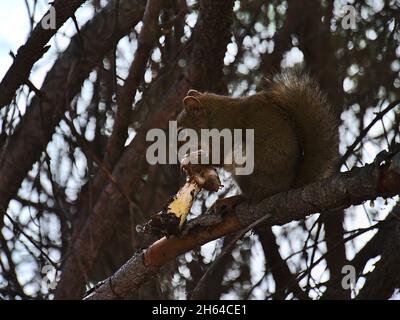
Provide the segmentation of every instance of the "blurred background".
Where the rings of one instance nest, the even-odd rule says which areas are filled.
[[[171,0],[163,2],[158,18],[158,30],[147,30],[145,45],[150,47],[148,56],[136,56],[146,1],[133,0],[85,1],[51,38],[48,51],[38,56],[30,74],[8,99],[0,100],[0,299],[26,299],[81,298],[83,292],[113,273],[137,250],[151,244],[154,239],[136,232],[136,226],[160,210],[183,181],[179,168],[173,165],[148,165],[145,160],[145,132],[152,127],[165,128],[181,109],[181,101],[188,89],[238,96],[250,95],[262,89],[263,78],[300,62],[315,77],[333,105],[340,120],[340,142],[341,172],[371,162],[379,152],[399,141],[400,108],[394,102],[400,98],[400,2],[396,0],[345,1],[191,0]],[[395,197],[387,200],[379,199],[321,217],[317,213],[304,220],[270,228],[260,228],[241,239],[208,280],[202,297],[212,299],[345,299],[357,297],[379,260],[386,244],[388,230],[380,228],[399,199]],[[204,273],[232,237],[228,235],[181,256],[168,264],[132,298],[169,299],[186,299]],[[20,47],[35,34],[34,29],[49,9],[48,0],[1,0],[0,5],[0,80],[6,75]],[[202,193],[194,207],[192,217],[205,211],[217,198],[240,193],[228,173],[221,171],[224,187],[218,194]],[[358,279],[349,291],[341,285],[343,266],[348,264],[356,267]],[[390,294],[370,291],[370,297],[399,299],[399,280]],[[26,55],[30,58],[37,51],[33,50]]]

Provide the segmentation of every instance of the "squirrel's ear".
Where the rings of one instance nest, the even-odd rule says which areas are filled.
[[[183,100],[183,104],[186,110],[190,110],[202,108],[201,103],[196,97],[190,96],[186,96]]]
[[[192,89],[187,92],[187,96],[196,97],[198,97],[202,95],[201,93],[196,90]]]
[[[191,96],[186,96],[183,100],[183,104],[186,111],[189,114],[194,118],[199,118],[204,116],[205,115],[205,111],[199,99],[195,97]]]

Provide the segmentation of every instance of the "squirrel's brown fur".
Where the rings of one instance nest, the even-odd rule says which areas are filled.
[[[315,81],[297,69],[282,72],[272,79],[265,90],[249,97],[235,98],[206,93],[201,93],[191,90],[184,100],[184,108],[178,118],[178,125],[182,127],[190,127],[198,130],[202,128],[215,128],[221,130],[225,128],[236,129],[254,129],[255,143],[254,150],[255,170],[250,176],[237,176],[237,181],[245,197],[260,199],[279,192],[288,190],[327,176],[331,173],[335,163],[338,147],[338,124],[331,107]]]

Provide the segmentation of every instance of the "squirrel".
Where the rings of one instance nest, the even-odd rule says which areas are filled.
[[[259,200],[280,192],[286,191],[326,177],[332,174],[336,165],[338,150],[338,123],[332,107],[314,79],[300,69],[293,68],[276,75],[269,80],[265,89],[251,96],[235,98],[208,93],[201,93],[195,90],[189,90],[183,101],[183,108],[177,118],[178,127],[195,129],[198,133],[202,129],[254,129],[254,171],[251,175],[234,176],[245,198]]]

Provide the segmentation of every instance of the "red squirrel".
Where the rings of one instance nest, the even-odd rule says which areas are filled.
[[[297,69],[291,69],[274,76],[269,82],[267,88],[260,92],[247,97],[235,98],[190,90],[183,100],[183,109],[177,119],[179,127],[195,129],[197,132],[201,129],[254,129],[254,170],[252,174],[235,177],[244,197],[252,199],[262,199],[271,195],[291,189],[328,176],[333,172],[338,152],[338,122],[334,115],[333,109],[315,81],[305,73]]]

